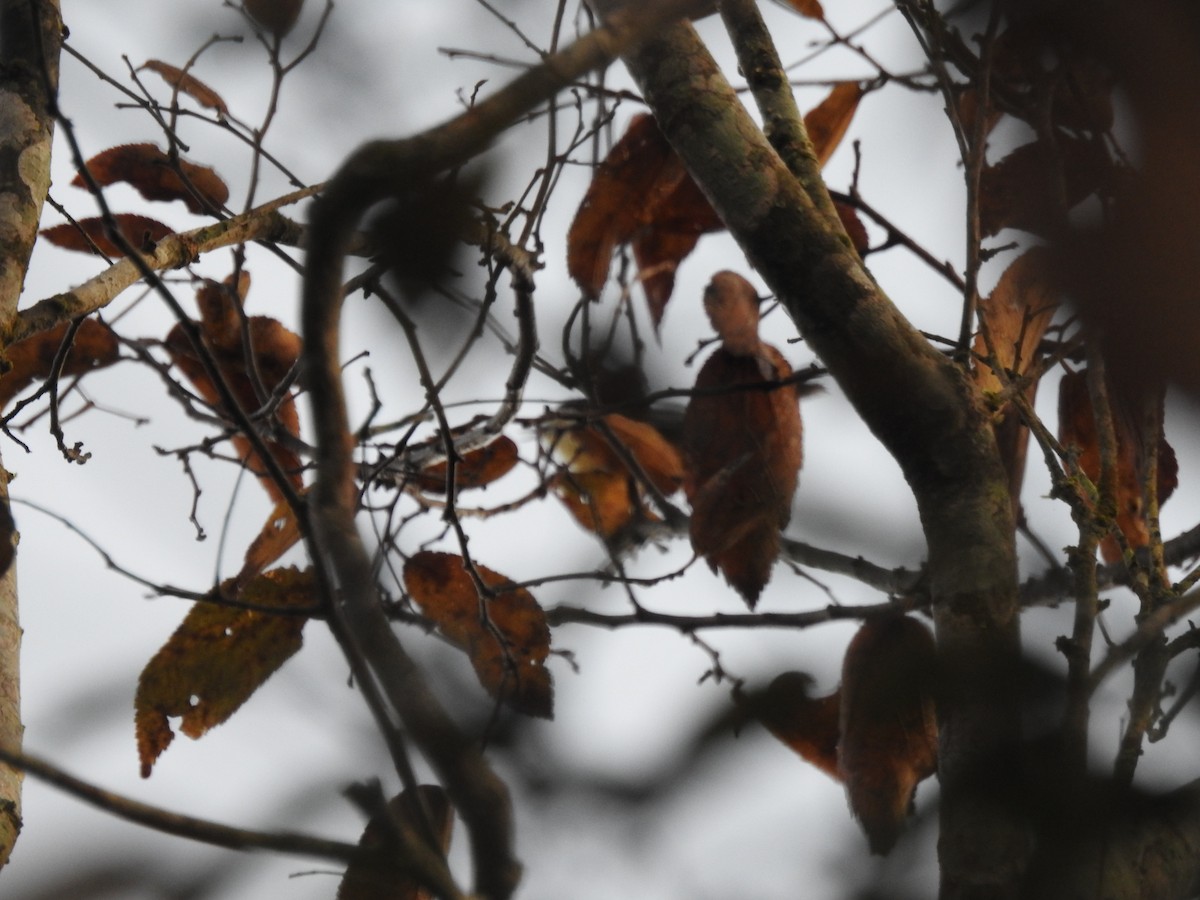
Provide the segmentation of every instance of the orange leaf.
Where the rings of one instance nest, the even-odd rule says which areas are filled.
[[[849,126],[864,92],[859,82],[839,82],[820,104],[804,116],[806,130],[813,145],[817,160],[821,166],[825,164],[839,145]]]
[[[839,731],[840,689],[825,697],[811,697],[809,693],[813,680],[807,674],[799,672],[785,672],[776,677],[761,696],[751,700],[751,711],[770,731],[774,736],[810,763],[835,779],[840,780],[837,758]]]
[[[229,197],[228,187],[213,169],[180,159],[174,167],[169,157],[154,144],[141,143],[117,146],[101,152],[87,161],[86,168],[98,185],[105,186],[118,182],[127,182],[148,200],[182,200],[191,212],[201,214],[208,212],[208,206],[222,207]],[[72,179],[72,185],[84,186],[86,182],[81,174]]]
[[[0,409],[4,408],[18,393],[34,381],[47,379],[52,373],[53,361],[68,331],[69,323],[63,323],[53,328],[31,336],[8,347],[4,354],[12,368],[0,376]],[[90,317],[82,322],[74,337],[74,342],[64,362],[62,374],[70,376],[78,375],[113,364],[119,359],[119,348],[116,336],[109,327]]]
[[[303,4],[303,0],[245,0],[245,9],[258,24],[280,37],[286,35],[295,25]]]
[[[667,496],[678,490],[683,480],[683,467],[678,452],[652,425],[609,413],[590,426],[560,418],[543,424],[543,435],[568,470],[550,479],[549,485],[583,527],[609,538],[634,520],[635,515],[651,516],[644,502],[645,491],[635,473],[617,451],[613,442],[621,446],[655,488]]]
[[[894,845],[909,814],[917,785],[937,770],[937,722],[933,697],[936,675],[936,650],[932,635],[924,625],[909,616],[895,615],[867,620],[849,644],[844,660],[841,690],[839,772],[846,787],[850,808],[866,832],[872,853],[885,856]]]
[[[102,254],[109,257],[121,257],[125,252],[110,238],[103,218],[93,217],[53,226],[42,231],[41,235],[55,245],[71,250]],[[113,218],[121,235],[135,250],[146,250],[163,238],[173,233],[173,229],[157,220],[133,214],[115,214]]]
[[[794,9],[800,14],[806,17],[822,21],[824,21],[824,12],[819,0],[783,0],[784,3]]]
[[[529,592],[522,588],[504,588],[511,583],[506,577],[481,566],[475,567],[482,581],[495,594],[481,600],[460,556],[423,550],[409,559],[404,568],[404,584],[417,604],[447,638],[466,650],[482,684],[492,696],[525,714],[553,718],[553,688],[550,674],[544,665],[550,649],[550,632],[543,612]]]
[[[260,532],[253,541],[245,554],[243,567],[235,579],[235,583],[240,586],[245,584],[262,573],[265,568],[275,562],[300,540],[301,535],[294,511],[288,501],[280,501],[275,506]]]
[[[639,267],[650,301],[652,318],[657,327],[674,283],[674,273],[680,261],[690,253],[701,234],[723,228],[723,224],[695,185],[650,115],[639,115],[632,120],[626,132],[598,168],[568,233],[568,266],[571,276],[589,297],[598,297],[606,280],[613,252],[619,245],[634,241]]]
[[[453,810],[445,793],[439,786],[418,785],[416,794],[407,789],[388,802],[387,810],[371,818],[359,841],[359,848],[382,851],[383,862],[351,861],[338,888],[337,900],[433,900],[434,895],[417,883],[407,868],[398,864],[398,854],[389,851],[397,840],[396,829],[400,830],[399,841],[405,847],[425,845],[426,839],[421,824],[425,816],[439,841],[442,855],[448,852],[454,821]]]
[[[1129,409],[1122,392],[1109,387],[1109,399],[1116,442],[1116,523],[1130,548],[1135,550],[1150,545],[1150,536],[1141,486],[1142,458],[1144,454],[1136,425],[1142,409]],[[1101,475],[1101,458],[1094,411],[1088,387],[1086,370],[1065,374],[1060,384],[1059,403],[1059,438],[1062,444],[1076,448],[1078,468],[1098,487]],[[1173,449],[1164,438],[1159,442],[1157,468],[1158,473],[1157,492],[1160,505],[1170,497],[1177,485],[1178,467]],[[1100,542],[1101,556],[1107,564],[1121,560],[1122,553],[1119,542],[1109,535]]]
[[[518,450],[515,443],[506,436],[501,435],[488,444],[465,453],[455,468],[455,490],[484,487],[511,471],[519,460]],[[421,490],[431,493],[445,493],[448,464],[443,461],[427,467],[415,476],[415,480]]]
[[[793,370],[779,352],[757,338],[758,302],[753,286],[731,271],[716,274],[705,293],[705,307],[724,343],[702,366],[683,422],[685,490],[692,505],[691,539],[694,550],[725,577],[752,609],[768,579],[780,547],[780,530],[788,523],[802,459],[802,430],[797,393],[791,385],[769,388],[764,385],[789,378]]]
[[[228,279],[222,284],[207,280],[196,294],[201,316],[200,328],[205,345],[213,357],[225,381],[241,409],[248,414],[257,412],[263,405],[246,365],[246,355],[242,345],[241,302],[249,287],[249,274],[243,270],[236,296]],[[276,391],[295,365],[302,347],[300,338],[273,318],[251,315],[246,323],[257,373],[267,393]],[[189,380],[203,399],[216,408],[220,408],[220,397],[181,324],[176,324],[164,342],[173,362]],[[240,457],[260,480],[275,502],[282,502],[283,496],[245,436],[237,433],[231,439]],[[303,484],[300,458],[285,443],[267,439],[267,447],[297,489]],[[275,409],[275,419],[285,433],[299,437],[299,420],[293,393],[287,393]]]
[[[206,84],[190,74],[170,64],[157,60],[149,60],[140,68],[151,70],[158,74],[173,88],[193,98],[202,106],[213,109],[223,116],[228,114],[228,109],[222,98]]]
[[[979,214],[982,236],[993,236],[1004,228],[1016,228],[1043,235],[1054,234],[1070,209],[1095,192],[1113,176],[1113,165],[1102,143],[1058,134],[1052,147],[1047,147],[1041,140],[1022,145],[994,165],[986,167],[981,174]]]
[[[1012,378],[1026,374],[1040,358],[1039,346],[1057,308],[1059,293],[1051,275],[1053,271],[1046,248],[1033,248],[1014,260],[1003,273],[991,295],[980,300],[978,312],[981,322],[989,331],[996,356],[995,363]],[[1023,478],[1029,429],[1022,422],[1014,404],[1010,401],[1003,408],[994,426],[1002,460],[1009,475],[1010,492],[1016,513],[1019,509],[1019,497]],[[1002,381],[987,363],[978,363],[975,370],[975,381],[982,392],[999,392],[1002,388]],[[989,355],[982,331],[976,337],[974,350],[981,358]],[[1037,389],[1036,382],[1023,388],[1024,397],[1032,404]]]
[[[141,672],[135,700],[135,724],[142,777],[148,777],[156,760],[174,738],[169,717],[181,717],[179,730],[194,740],[228,719],[302,644],[303,615],[280,615],[201,602],[195,603],[181,625]],[[239,598],[247,603],[284,610],[313,607],[316,603],[312,572],[290,568],[273,570],[254,579],[239,592]]]

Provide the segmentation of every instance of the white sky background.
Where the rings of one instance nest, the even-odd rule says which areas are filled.
[[[35,512],[19,507],[26,748],[102,786],[181,812],[262,829],[286,828],[355,841],[362,818],[338,793],[348,783],[377,775],[392,789],[389,763],[336,647],[316,622],[305,630],[305,647],[232,720],[197,742],[180,738],[162,755],[149,782],[138,779],[131,702],[139,671],[184,617],[186,602],[158,598],[111,572],[79,538]],[[876,870],[837,786],[754,727],[690,769],[686,784],[661,805],[629,815],[611,802],[518,796],[519,852],[527,867],[524,897],[754,898],[845,897]],[[126,364],[87,378],[84,390],[102,408],[153,417],[146,427],[100,410],[66,424],[68,443],[81,439],[93,456],[83,468],[63,462],[41,420],[21,435],[34,452],[3,444],[4,463],[18,474],[12,491],[67,515],[125,566],[150,578],[202,591],[213,581],[235,470],[227,464],[199,465],[204,543],[187,520],[192,491],[177,462],[151,448],[188,445],[204,432],[179,414],[148,369]],[[449,61],[437,48],[451,46],[529,60],[530,52],[471,0],[394,3],[343,0],[315,56],[288,78],[267,147],[307,182],[323,180],[362,139],[404,135],[447,118],[479,79],[502,84],[512,72],[480,61]],[[673,766],[694,730],[728,699],[725,686],[696,685],[710,660],[684,636],[658,628],[607,632],[575,626],[555,632],[555,647],[575,651],[581,674],[555,659],[556,720],[533,731],[548,765],[624,778]],[[25,830],[1,882],[4,897],[25,898],[72,867],[139,859],[148,876],[145,892],[81,893],[74,896],[164,897],[188,878],[226,870],[223,897],[330,898],[338,880],[332,875],[287,876],[332,866],[284,857],[244,857],[126,826],[30,779],[25,798]],[[827,392],[804,401],[805,463],[789,535],[884,565],[918,566],[924,553],[914,505],[896,467],[828,383]],[[936,254],[961,266],[963,197],[952,138],[936,97],[893,89],[868,96],[826,176],[833,188],[846,189],[854,161],[850,141],[862,140],[861,190],[868,200]],[[121,54],[182,65],[209,34],[248,34],[238,14],[211,0],[160,5],[130,0],[62,0],[73,46],[112,76],[129,83]],[[602,565],[603,549],[553,501],[479,526],[471,548],[479,562],[519,579]],[[800,632],[707,633],[728,671],[760,684],[786,668],[810,671],[823,691],[835,687],[849,624]],[[727,237],[710,235],[681,269],[654,366],[665,384],[685,387],[695,375],[681,362],[709,332],[698,303],[704,283],[721,267],[752,274]],[[63,57],[62,104],[88,156],[114,144],[162,138],[143,112],[113,109],[120,98],[72,59]],[[565,232],[590,174],[580,167],[563,176],[544,230],[547,248],[536,297],[544,353],[556,359],[560,327],[577,293],[565,275]],[[417,384],[398,330],[359,297],[347,302],[343,356],[370,348],[369,365],[395,416],[413,407]],[[918,327],[947,335],[956,332],[960,300],[944,282],[899,248],[868,259],[873,274]],[[264,51],[251,39],[210,49],[195,69],[245,122],[259,120],[269,80]],[[640,597],[650,608],[698,614],[741,609],[740,601],[700,565]],[[504,138],[496,149],[488,199],[498,203],[516,195],[545,150],[543,123]],[[248,311],[295,323],[298,279],[264,252],[251,251]],[[211,127],[184,121],[190,158],[215,165],[233,189],[232,207],[245,196],[248,151]],[[82,281],[102,267],[84,256],[42,246],[26,283],[26,304]],[[269,508],[257,485],[245,478],[236,499],[220,575],[230,575]],[[1025,495],[1029,517],[1050,548],[1073,540],[1066,508],[1039,499],[1049,487],[1032,448]],[[759,608],[796,612],[828,604],[825,591],[780,564]],[[878,59],[899,72],[917,65],[916,46],[895,14],[862,36]],[[449,393],[460,399],[499,397],[508,362],[495,353],[455,378]],[[806,56],[821,27],[766,3],[786,62]],[[622,594],[568,581],[535,591],[542,605],[591,603],[624,610]],[[182,229],[201,224],[178,204],[148,204],[120,187],[108,192],[114,209],[152,215]],[[73,187],[65,142],[58,141],[53,196],[79,216],[96,214],[90,197]],[[1184,456],[1180,492],[1163,513],[1168,537],[1191,525],[1198,498]],[[846,54],[828,54],[795,73],[815,80],[869,76],[870,67]],[[122,334],[163,337],[170,317],[151,296],[121,323]],[[547,41],[554,4],[528,0],[505,5],[535,41]],[[630,565],[639,575],[672,572],[691,555],[682,541],[662,553],[647,547]],[[1116,693],[1095,715],[1099,761],[1110,759],[1122,706]],[[1048,659],[1053,634],[1067,629],[1067,610],[1036,612],[1026,632]],[[827,3],[837,29],[846,32],[888,5],[881,0]],[[764,326],[797,368],[813,358],[778,312]],[[842,603],[883,599],[851,582],[814,572]],[[438,666],[445,692],[479,691],[459,661]],[[925,894],[935,865],[926,833],[922,865],[906,873]],[[563,394],[536,380],[528,391],[530,416]],[[721,60],[731,56],[715,16],[700,27]],[[216,253],[196,270],[220,279],[232,268],[228,253]],[[289,47],[306,40],[320,9],[310,0]],[[269,172],[257,196],[263,201],[287,189]],[[1038,407],[1053,422],[1054,391],[1045,386]],[[192,288],[178,272],[177,297],[192,310]],[[1180,451],[1195,426],[1168,425]],[[462,502],[492,503],[505,489],[499,485]],[[818,103],[823,87],[799,92],[803,109]],[[1042,563],[1022,542],[1023,565],[1033,573]],[[628,103],[616,116],[618,134],[638,108]],[[361,365],[347,372],[350,389],[361,388]],[[166,98],[157,76],[144,72],[147,85]],[[1146,758],[1152,768],[1166,745],[1155,745]]]

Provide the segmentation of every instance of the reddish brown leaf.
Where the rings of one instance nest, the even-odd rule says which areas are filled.
[[[167,63],[157,60],[149,60],[140,68],[151,70],[158,74],[173,88],[193,98],[202,106],[213,109],[223,116],[228,114],[228,109],[222,98],[206,84],[187,72]]]
[[[852,244],[860,256],[865,255],[870,246],[868,233],[857,212],[853,207],[835,200],[834,206]]]
[[[560,419],[543,424],[543,435],[567,470],[549,479],[551,487],[583,527],[609,538],[639,517],[653,517],[645,503],[645,487],[613,444],[619,445],[656,489],[665,495],[673,494],[683,482],[683,466],[677,450],[652,426],[617,414],[608,414],[591,425]]]
[[[373,864],[366,860],[350,862],[338,889],[337,900],[434,900],[434,895],[414,880],[409,870],[399,864],[400,855],[393,850],[397,828],[401,832],[399,839],[404,847],[420,846],[426,843],[425,832],[420,823],[427,819],[439,841],[443,856],[448,852],[454,822],[453,809],[444,791],[439,786],[421,785],[416,788],[419,796],[407,789],[389,801],[387,810],[371,818],[359,841],[359,848],[381,851],[381,859]]]
[[[456,490],[485,487],[511,471],[519,460],[517,445],[506,436],[501,435],[488,444],[465,453],[455,467],[455,482]],[[426,468],[414,477],[421,490],[431,493],[445,493],[448,465],[444,460]]]
[[[980,300],[978,313],[982,324],[988,329],[996,355],[995,364],[1012,379],[1026,375],[1040,359],[1039,345],[1057,309],[1059,293],[1052,274],[1053,270],[1047,249],[1035,247],[1014,260],[1002,275],[991,295]],[[1028,429],[1022,422],[1014,404],[1010,401],[1000,411],[994,427],[1002,459],[1008,473],[1014,512],[1018,512],[1028,439]],[[984,362],[975,368],[975,382],[984,393],[1001,391],[1003,385],[996,372]],[[975,341],[975,351],[981,358],[989,356],[982,329]],[[1023,389],[1024,396],[1032,405],[1038,385],[1034,381]]]
[[[979,213],[983,236],[991,236],[1008,227],[1043,235],[1055,233],[1070,209],[1103,186],[1113,175],[1113,165],[1102,142],[1057,135],[1052,148],[1038,140],[1019,147],[995,165],[986,167],[981,174]]]
[[[782,0],[789,6],[794,9],[803,16],[814,19],[824,21],[824,12],[819,0]]]
[[[823,166],[837,148],[846,132],[864,92],[859,82],[841,82],[836,85],[822,102],[805,115],[805,125],[819,163]]]
[[[866,832],[872,853],[885,856],[894,845],[911,810],[914,793],[919,782],[935,773],[937,765],[937,722],[933,697],[936,675],[936,650],[932,635],[924,625],[909,616],[897,615],[867,620],[848,646],[843,665],[838,754],[839,772],[846,787],[850,808]]]
[[[761,697],[755,697],[751,704],[753,714],[782,742],[810,763],[839,781],[837,750],[839,735],[840,689],[825,697],[810,697],[812,677],[800,672],[785,672],[775,678]]]
[[[68,331],[68,322],[34,335],[8,347],[5,356],[11,368],[0,377],[0,409],[4,408],[21,391],[35,380],[44,380],[52,374],[53,361]],[[62,374],[70,377],[113,364],[119,359],[119,347],[115,333],[99,321],[91,318],[84,320],[76,332],[73,344],[64,362]]]
[[[758,299],[751,284],[731,271],[715,275],[705,294],[705,308],[724,343],[701,368],[684,420],[685,491],[692,505],[691,540],[695,553],[704,557],[714,571],[719,570],[752,608],[768,579],[780,547],[780,531],[790,519],[791,505],[802,461],[801,424],[796,390],[790,385],[767,389],[764,384],[787,379],[793,371],[777,349],[758,340]]]
[[[275,562],[300,540],[301,535],[293,508],[287,501],[280,501],[272,511],[260,532],[248,548],[244,558],[243,567],[235,579],[235,585],[242,586],[262,573],[265,568]]]
[[[694,247],[700,235],[724,227],[666,141],[651,115],[636,116],[623,136],[597,170],[568,233],[568,266],[571,276],[590,298],[598,297],[606,280],[612,255],[620,244],[634,242],[640,273],[646,287],[656,328],[670,294],[677,265]]]
[[[121,257],[125,252],[110,238],[103,218],[95,217],[82,219],[74,223],[65,223],[45,229],[40,233],[45,239],[58,246],[71,250],[102,254],[109,257]],[[172,228],[156,220],[133,214],[117,214],[113,216],[120,234],[136,250],[148,250],[158,241],[174,232]]]
[[[87,170],[98,185],[105,186],[118,182],[127,182],[148,200],[182,200],[191,212],[201,214],[208,212],[208,206],[222,207],[229,197],[228,187],[213,169],[180,159],[175,167],[168,156],[154,144],[141,143],[117,146],[101,152],[86,162]],[[85,181],[80,173],[70,182],[76,186],[85,186]]]
[[[294,26],[299,16],[304,0],[245,0],[245,9],[258,24],[280,37],[286,35]]]
[[[135,725],[142,777],[148,777],[156,760],[174,738],[169,717],[181,717],[179,731],[195,740],[230,717],[301,645],[305,617],[298,615],[279,615],[198,601],[177,630],[146,666],[140,676],[135,701]],[[270,571],[252,580],[237,594],[240,600],[260,606],[291,610],[315,606],[315,591],[312,573],[291,568]],[[222,587],[232,593],[232,582]]]
[[[522,588],[504,588],[512,582],[504,576],[476,564],[476,569],[484,584],[495,593],[482,601],[460,555],[423,551],[410,558],[404,568],[404,584],[414,600],[447,638],[466,650],[482,684],[493,697],[526,714],[547,718],[553,716],[553,688],[550,673],[544,666],[550,647],[550,632],[544,614],[530,593]]]
[[[1116,523],[1130,548],[1135,550],[1149,546],[1150,536],[1141,484],[1143,453],[1137,423],[1144,400],[1130,406],[1122,392],[1111,387],[1108,392],[1116,442],[1115,479]],[[1088,388],[1086,370],[1065,374],[1060,384],[1059,401],[1059,439],[1064,446],[1075,447],[1079,469],[1098,487],[1101,475],[1101,456],[1093,406]],[[1170,497],[1177,485],[1178,467],[1173,449],[1164,438],[1159,442],[1157,466],[1157,492],[1160,505]],[[1100,545],[1101,556],[1107,564],[1117,562],[1122,556],[1120,544],[1113,536],[1102,538]]]
[[[211,353],[239,406],[248,414],[257,412],[263,405],[247,367],[246,354],[242,344],[241,302],[249,287],[249,273],[242,271],[238,295],[233,292],[229,283],[205,282],[196,295],[201,314],[200,328],[205,345]],[[301,350],[301,339],[273,318],[251,315],[246,323],[254,356],[255,369],[268,395],[278,389],[297,361]],[[220,410],[220,397],[181,324],[176,324],[168,335],[165,344],[174,364],[182,371],[205,401]],[[283,501],[282,494],[248,440],[239,433],[231,439],[239,456],[260,480],[275,502]],[[298,490],[303,484],[300,458],[284,442],[267,439],[267,447]],[[293,394],[289,392],[276,407],[275,416],[278,426],[293,437],[299,437],[299,421]]]

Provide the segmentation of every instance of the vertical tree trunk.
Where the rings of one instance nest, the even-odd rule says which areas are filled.
[[[56,91],[62,26],[58,0],[0,0],[0,334],[6,334],[15,316],[50,179],[50,162],[54,120],[51,111],[52,94]],[[20,714],[19,656],[21,636],[19,623],[15,564],[0,579],[0,744],[12,748],[20,748],[24,731]],[[0,867],[8,861],[21,826],[21,774],[15,770],[0,765]],[[8,504],[8,475],[0,462],[0,504]],[[15,536],[4,528],[0,540],[15,540]]]

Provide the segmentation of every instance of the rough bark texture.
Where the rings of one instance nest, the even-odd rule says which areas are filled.
[[[50,110],[50,91],[56,90],[62,29],[57,0],[4,0],[0,5],[0,328],[6,334],[14,318],[37,231],[42,205],[49,187],[53,120]],[[9,748],[20,748],[23,734],[20,712],[19,662],[21,630],[19,625],[15,565],[0,578],[0,743]],[[15,769],[0,765],[0,866],[7,862],[21,827],[21,774]],[[0,503],[8,504],[7,475],[0,464]],[[14,540],[16,535],[5,533],[0,540]]]
[[[827,201],[809,196],[802,185],[815,183],[811,172],[791,173],[742,106],[690,25],[670,29],[623,57],[668,138],[752,262],[789,311],[801,331],[865,421],[901,465],[918,503],[929,550],[929,570],[943,677],[940,701],[943,895],[949,897],[1016,897],[1028,850],[1025,827],[1008,802],[1021,730],[1013,687],[1018,648],[1014,527],[1004,473],[987,416],[963,370],[932,349],[890,302],[864,268],[846,238],[821,211]]]

